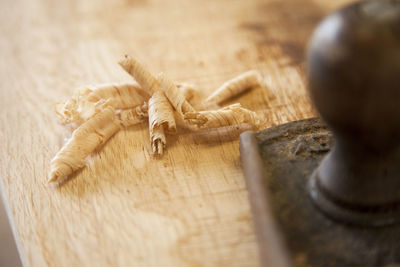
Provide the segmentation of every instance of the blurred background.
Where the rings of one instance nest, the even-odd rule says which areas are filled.
[[[4,266],[17,267],[22,266],[21,263],[15,242],[12,231],[3,201],[2,190],[0,190],[0,266]]]

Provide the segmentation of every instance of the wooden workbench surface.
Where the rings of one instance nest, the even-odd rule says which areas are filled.
[[[313,112],[305,92],[304,65],[303,51],[313,28],[324,14],[348,1],[302,0],[265,0],[261,1],[223,0],[170,1],[156,0],[136,0],[96,1],[5,0],[0,2],[0,177],[23,263],[34,266],[258,266],[258,252],[247,195],[239,159],[238,138],[233,134],[228,135],[222,130],[194,133],[185,132],[168,138],[167,153],[158,161],[149,156],[148,130],[146,125],[131,128],[118,132],[91,161],[89,165],[61,187],[47,187],[46,181],[51,159],[60,148],[70,133],[57,123],[51,104],[67,99],[76,87],[89,84],[130,81],[130,77],[118,66],[117,61],[126,53],[135,56],[154,73],[163,71],[173,79],[197,84],[204,94],[208,94],[225,81],[249,69],[259,69],[265,77],[265,85],[239,97],[232,102],[240,101],[243,105],[265,116],[264,127],[313,116]]]

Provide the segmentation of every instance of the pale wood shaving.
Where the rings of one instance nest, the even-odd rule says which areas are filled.
[[[162,91],[163,91],[177,112],[183,117],[186,112],[193,112],[195,111],[193,107],[188,102],[183,94],[176,86],[164,73],[160,73],[157,78],[161,86]]]
[[[186,100],[190,103],[191,103],[192,99],[193,101],[199,93],[197,88],[196,85],[190,83],[180,82],[176,82],[175,84],[176,86],[181,92],[184,96]]]
[[[144,101],[148,101],[150,95],[137,84],[129,83],[121,83],[119,84],[104,84],[88,87],[78,88],[70,99],[64,103],[59,103],[55,105],[55,110],[60,119],[61,123],[66,124],[75,123],[79,125],[103,109],[103,107],[108,105],[112,106],[116,109],[121,109],[132,108],[142,104]]]
[[[243,124],[250,124],[256,126],[260,125],[260,120],[255,112],[244,108],[239,104],[235,104],[216,110],[211,110],[194,112],[186,113],[184,117],[189,124],[194,125],[200,128],[214,128],[234,125]]]
[[[55,182],[59,182],[63,180],[75,171],[83,167],[86,163],[85,159],[98,147],[103,144],[120,129],[120,122],[115,117],[115,111],[113,107],[108,106],[78,127],[73,133],[71,138],[69,140],[56,155],[51,162],[51,168],[48,179],[48,183]]]
[[[61,102],[57,103],[54,105],[54,109],[59,118],[61,123],[63,124],[76,123],[81,123],[83,120],[79,111],[79,107],[81,102],[83,98],[87,97],[87,96],[92,90],[86,87],[82,87],[75,90],[73,96],[72,94],[72,98],[65,102]]]
[[[137,60],[126,55],[119,63],[123,69],[131,75],[139,83],[104,84],[96,86],[79,88],[67,102],[55,104],[55,110],[63,124],[76,125],[78,127],[73,133],[71,138],[56,155],[52,161],[48,182],[60,182],[71,174],[85,165],[87,157],[104,143],[123,126],[127,127],[148,121],[152,155],[161,156],[164,152],[166,144],[166,133],[177,133],[177,122],[182,127],[189,130],[219,128],[218,130],[204,130],[211,136],[206,140],[211,141],[213,132],[219,138],[220,134],[232,135],[252,126],[260,126],[260,120],[256,113],[244,108],[239,103],[222,108],[219,108],[218,104],[252,87],[260,84],[261,75],[255,71],[249,71],[225,83],[204,101],[200,102],[199,92],[194,85],[186,83],[175,83],[162,73],[155,77],[140,64]],[[219,109],[196,111],[215,107]],[[174,109],[179,115],[175,119]],[[196,109],[192,106],[196,102]]]
[[[254,70],[250,70],[226,82],[209,96],[205,101],[207,103],[214,103],[218,104],[227,100],[255,86],[260,85],[261,81],[261,76],[259,72]]]
[[[131,109],[123,110],[119,113],[119,117],[123,126],[126,127],[132,126],[143,122],[148,118],[148,104],[149,103],[145,102],[143,104]]]
[[[240,134],[246,131],[252,130],[253,131],[257,129],[254,125],[248,124],[240,124],[236,125],[228,126],[216,128],[202,129],[192,132],[194,143],[199,144],[204,143],[209,144],[232,141],[237,140]]]
[[[153,93],[159,90],[160,90],[160,86],[156,78],[148,71],[135,59],[125,54],[125,58],[119,61],[120,66],[128,73],[141,85],[143,89],[152,94]]]
[[[140,105],[145,101],[147,101],[150,97],[149,93],[143,89],[137,84],[129,83],[123,83],[119,84],[107,84],[100,86],[92,88],[93,91],[87,96],[87,102],[96,102],[102,99],[110,99],[109,105],[113,106],[116,109],[125,109],[134,107]]]
[[[152,154],[157,156],[161,156],[166,145],[166,141],[165,132],[176,133],[176,125],[174,117],[173,109],[170,103],[167,98],[162,91],[156,91],[149,100],[148,107],[149,125],[151,146],[152,148]]]

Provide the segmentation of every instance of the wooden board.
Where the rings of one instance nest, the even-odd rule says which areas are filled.
[[[305,92],[304,65],[304,48],[313,28],[321,17],[346,1],[302,0],[283,1],[279,0],[251,1],[231,0],[161,1],[139,0],[93,1],[5,0],[0,3],[0,162],[0,177],[23,263],[35,266],[258,266],[258,255],[247,196],[239,159],[238,138],[234,135],[226,136],[223,131],[179,134],[168,138],[168,151],[161,160],[150,159],[149,152],[148,129],[144,126],[134,127],[120,132],[108,142],[100,152],[90,160],[90,164],[60,188],[52,188],[45,185],[50,161],[70,134],[58,124],[52,109],[53,103],[67,99],[76,87],[89,84],[130,81],[130,77],[122,71],[116,62],[125,53],[136,55],[154,74],[163,71],[173,79],[197,83],[205,96],[225,81],[248,69],[259,69],[265,77],[266,88],[257,88],[235,100],[265,116],[265,127],[312,116],[313,112]]]

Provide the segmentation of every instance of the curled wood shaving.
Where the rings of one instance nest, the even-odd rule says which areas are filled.
[[[123,69],[131,75],[139,83],[105,84],[92,87],[83,87],[75,91],[71,99],[63,103],[56,104],[55,109],[63,124],[73,124],[80,125],[73,133],[70,139],[55,156],[51,163],[51,168],[48,179],[49,182],[60,182],[72,173],[85,165],[87,157],[121,128],[144,122],[148,117],[152,155],[159,156],[163,154],[166,144],[166,133],[177,133],[177,122],[191,131],[196,127],[201,129],[225,127],[225,129],[211,130],[205,130],[210,137],[210,132],[214,132],[218,138],[221,133],[238,133],[251,125],[258,126],[260,121],[255,113],[236,104],[218,110],[196,111],[200,107],[212,107],[260,83],[260,74],[255,71],[249,71],[225,83],[201,105],[197,102],[195,110],[189,100],[193,100],[199,93],[195,86],[185,83],[175,83],[162,73],[155,77],[133,58],[126,56],[119,63]],[[179,115],[174,119],[174,108]],[[207,138],[208,142],[212,141],[212,138]],[[194,106],[197,100],[192,102]]]
[[[76,123],[81,123],[83,120],[79,111],[79,107],[81,102],[83,98],[87,97],[87,96],[92,90],[86,87],[82,87],[84,88],[79,88],[75,90],[73,96],[69,100],[64,103],[61,102],[54,105],[54,109],[59,118],[61,123],[63,124]],[[93,114],[96,111],[92,111]]]
[[[254,70],[251,70],[240,75],[226,82],[205,100],[205,102],[210,103],[214,103],[218,104],[227,100],[250,88],[255,86],[260,85],[261,80],[261,76],[259,72]]]
[[[214,128],[234,125],[243,124],[250,124],[256,126],[260,125],[260,120],[255,112],[249,110],[244,108],[239,104],[235,104],[228,106],[221,109],[186,113],[184,117],[189,124],[194,125],[200,128]]]
[[[176,86],[164,73],[160,73],[157,78],[161,86],[161,88],[177,112],[182,116],[184,116],[184,113],[189,112],[193,112],[195,111],[193,107],[188,102],[183,94]]]
[[[85,122],[74,131],[71,138],[69,140],[56,155],[51,162],[51,168],[48,179],[48,183],[55,182],[59,182],[63,180],[75,171],[84,166],[86,162],[85,159],[98,147],[103,144],[120,129],[120,123],[115,117],[115,111],[113,107],[108,106]]]
[[[150,95],[136,84],[128,83],[122,83],[120,84],[104,84],[95,86],[79,88],[75,91],[71,99],[63,103],[59,103],[55,105],[55,110],[63,124],[75,123],[79,125],[100,111],[105,106],[109,105],[117,109],[123,109],[135,107],[142,104],[144,101],[148,101]]]
[[[129,83],[123,83],[119,84],[111,84],[94,87],[92,92],[87,96],[87,102],[96,102],[103,99],[109,99],[109,105],[113,106],[116,109],[125,109],[134,107],[142,104],[144,101],[148,101],[150,95],[137,84]]]
[[[119,61],[120,66],[128,73],[141,85],[143,89],[150,93],[153,93],[160,89],[160,86],[156,78],[148,71],[135,59],[125,54],[125,58]]]
[[[152,148],[152,154],[155,155],[161,156],[166,145],[166,141],[165,132],[176,133],[176,125],[174,117],[173,109],[170,103],[162,91],[156,91],[149,100],[148,107],[149,125],[151,146]]]
[[[128,127],[137,124],[144,122],[148,117],[148,106],[147,102],[144,102],[143,104],[131,109],[123,110],[120,112],[119,117],[121,121],[121,123],[124,127]]]
[[[218,143],[237,140],[240,134],[246,131],[252,130],[256,130],[256,126],[249,124],[238,124],[240,125],[235,125],[217,128],[203,129],[193,132],[193,139],[196,144],[206,143],[207,144]]]
[[[184,96],[186,100],[190,103],[190,101],[194,99],[198,93],[198,90],[195,85],[188,83],[180,82],[176,82],[175,84],[176,86],[181,92]]]

